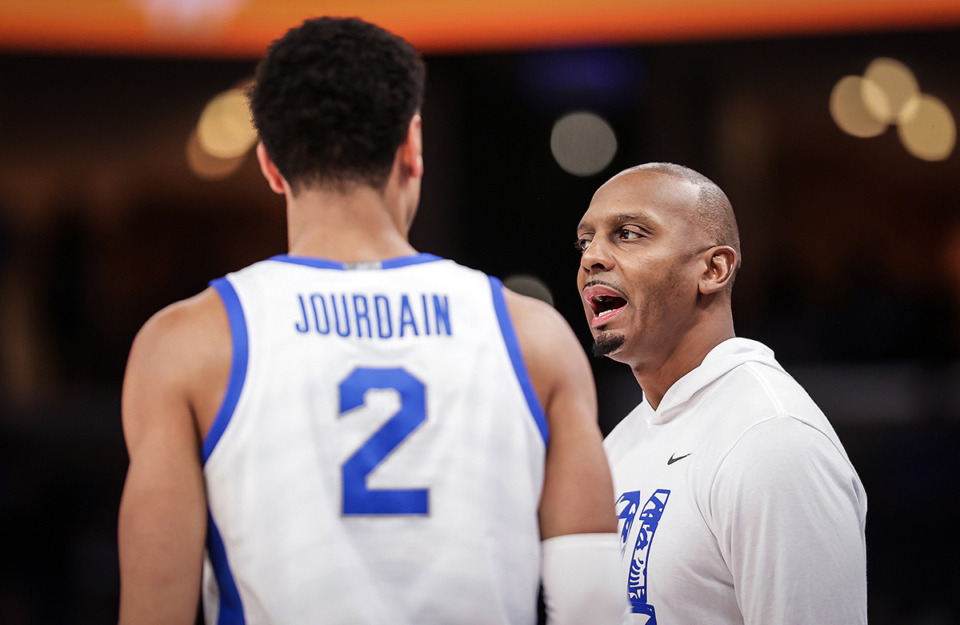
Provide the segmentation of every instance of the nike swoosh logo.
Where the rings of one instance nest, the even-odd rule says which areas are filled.
[[[668,460],[666,465],[670,465],[691,455],[691,453],[689,453],[684,455],[676,457],[675,458],[672,454]]]

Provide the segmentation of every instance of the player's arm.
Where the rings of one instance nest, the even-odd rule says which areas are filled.
[[[229,338],[228,322],[216,295],[209,290],[198,296],[167,308],[149,320],[135,338],[128,360],[122,395],[122,424],[130,461],[119,511],[118,538],[121,587],[119,623],[123,624],[194,624],[197,614],[207,522],[206,504],[200,453],[200,435],[195,417],[197,404],[209,411],[198,391],[200,385],[225,379],[222,365],[224,348],[229,362],[230,343],[222,344],[224,325]]]
[[[591,368],[582,347],[567,323],[555,309],[541,301],[505,291],[506,299],[531,380],[544,409],[549,428],[545,478],[540,510],[541,538],[545,539],[568,534],[616,532],[617,525],[612,480],[602,445],[602,434],[598,426],[596,392]]]
[[[559,313],[543,302],[507,291],[506,299],[531,380],[546,414],[549,428],[544,484],[540,505],[540,524],[543,543],[543,587],[548,619],[550,625],[568,623],[620,623],[626,608],[626,597],[619,571],[619,546],[612,480],[602,445],[602,435],[598,423],[595,385],[589,362],[576,336]]]

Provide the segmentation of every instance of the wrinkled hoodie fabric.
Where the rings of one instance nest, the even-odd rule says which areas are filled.
[[[733,337],[714,348],[699,366],[670,387],[655,410],[644,400],[617,425],[604,442],[613,475],[620,531],[624,588],[631,606],[630,623],[658,623],[662,625],[780,625],[806,623],[856,625],[867,623],[865,525],[867,502],[863,486],[831,424],[802,387],[780,365],[769,348],[753,340]]]

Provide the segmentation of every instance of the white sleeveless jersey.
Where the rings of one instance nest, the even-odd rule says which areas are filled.
[[[378,263],[350,266],[328,261],[278,255],[212,283],[226,305],[233,337],[233,366],[226,396],[202,449],[210,517],[203,597],[207,624],[408,624],[536,623],[540,571],[539,502],[542,489],[547,431],[543,411],[531,386],[497,279],[437,257],[422,254]]]

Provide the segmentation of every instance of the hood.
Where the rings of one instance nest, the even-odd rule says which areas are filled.
[[[773,367],[782,371],[781,365],[777,362],[771,349],[762,343],[748,339],[736,337],[722,342],[710,351],[699,366],[682,377],[669,388],[655,411],[646,405],[648,421],[652,423],[664,423],[672,419],[678,410],[697,393],[711,383],[739,366],[749,363],[757,363]]]

